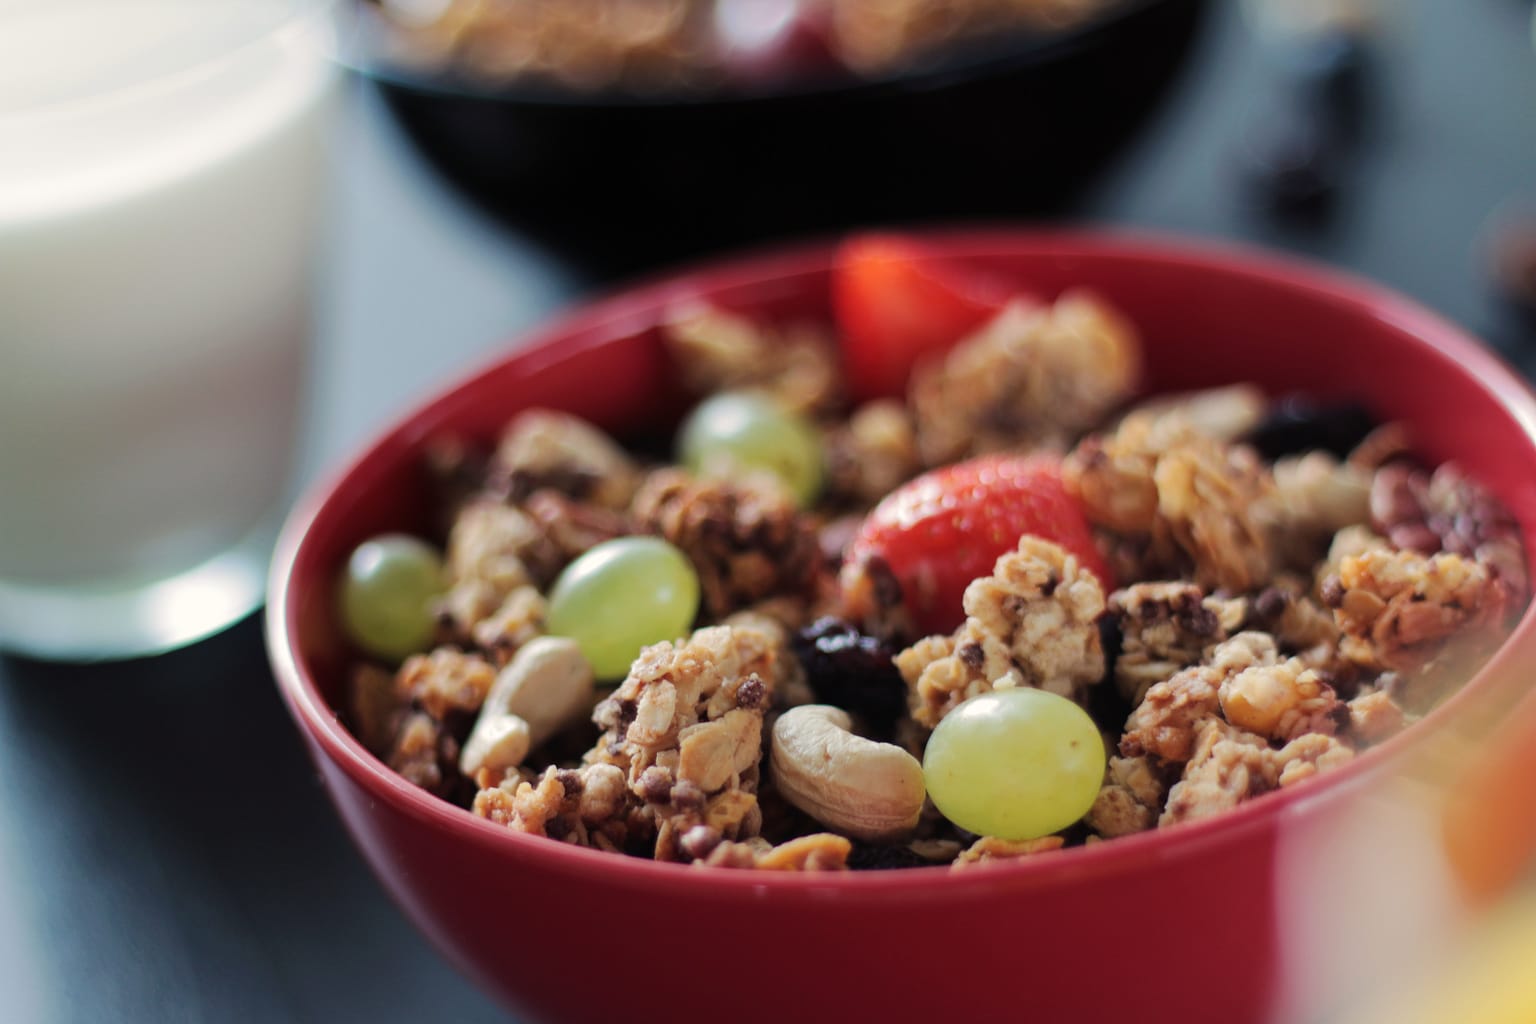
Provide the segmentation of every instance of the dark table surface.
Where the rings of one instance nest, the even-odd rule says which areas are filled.
[[[68,667],[0,659],[0,1019],[8,1021],[494,1021],[508,1018],[437,957],[383,894],[339,827],[272,686],[257,620],[173,656],[117,665]],[[1332,218],[1278,221],[1257,210],[1233,170],[1240,139],[1271,110],[1278,65],[1230,3],[1219,1],[1185,75],[1150,128],[1061,219],[1134,225],[1250,240],[1298,251],[1376,277],[1477,331],[1530,371],[1528,329],[1491,294],[1480,253],[1489,218],[1512,197],[1536,197],[1536,58],[1531,49],[1528,0],[1382,0],[1390,16],[1376,66],[1374,115]],[[507,339],[599,285],[480,215],[434,176],[405,142],[371,90],[353,88],[342,129],[312,415],[300,472],[306,479],[344,455],[412,397],[508,344]]]

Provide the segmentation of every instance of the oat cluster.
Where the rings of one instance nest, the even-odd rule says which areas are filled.
[[[1097,621],[1106,605],[1099,581],[1058,545],[1026,536],[1015,551],[999,558],[992,576],[980,578],[969,585],[963,601],[968,618],[951,636],[926,637],[897,656],[896,665],[909,686],[912,719],[930,729],[960,702],[998,687],[1029,685],[1082,701],[1087,688],[1097,684],[1105,674],[1105,660]]]

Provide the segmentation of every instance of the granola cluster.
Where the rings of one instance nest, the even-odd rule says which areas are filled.
[[[1212,646],[1227,639],[1243,622],[1248,611],[1243,601],[1208,596],[1199,585],[1184,580],[1135,584],[1111,594],[1107,606],[1121,637],[1121,649],[1114,663],[1114,680],[1121,693],[1133,706],[1141,703],[1148,689],[1181,669],[1197,664]]]
[[[1202,587],[1242,593],[1264,584],[1275,573],[1273,475],[1254,451],[1246,446],[1224,443],[1194,429],[1182,418],[1143,413],[1127,417],[1112,434],[1089,437],[1077,445],[1063,465],[1068,487],[1080,498],[1090,523],[1102,530],[1116,570],[1135,579],[1162,579],[1189,576]]]
[[[846,421],[829,429],[825,438],[827,489],[830,498],[861,509],[871,506],[919,471],[922,465],[918,450],[916,428],[911,415],[903,403],[891,400],[877,400],[861,406]]]
[[[830,411],[838,402],[841,383],[834,344],[822,329],[803,323],[781,328],[770,327],[710,305],[692,305],[676,311],[663,328],[663,339],[685,385],[693,394],[706,395],[724,391],[751,390],[766,392],[792,412],[813,414]]]
[[[1519,527],[1509,512],[1455,464],[1444,464],[1431,474],[1402,464],[1384,467],[1373,479],[1369,497],[1370,522],[1394,547],[1427,555],[1444,552],[1474,559],[1488,566],[1514,594],[1525,593],[1528,583]]]
[[[511,654],[506,638],[527,627],[537,632],[544,611],[535,598],[571,560],[601,541],[633,532],[626,511],[641,478],[637,465],[623,449],[596,427],[568,414],[535,409],[517,415],[504,431],[493,454],[481,464],[456,444],[441,442],[432,450],[449,527],[446,558],[451,587],[438,605],[446,640],[495,649],[499,658]],[[478,628],[492,618],[503,624]]]
[[[493,456],[490,472],[490,487],[510,502],[523,502],[539,491],[547,491],[609,510],[624,510],[639,483],[639,470],[631,458],[603,432],[575,416],[543,410],[531,410],[518,415],[507,428]]]
[[[927,465],[943,465],[971,455],[1024,448],[1064,448],[1072,439],[1095,424],[1133,392],[1141,369],[1136,331],[1120,315],[1090,293],[1070,293],[1046,308],[1017,301],[938,362],[916,369],[910,388],[920,456]]]
[[[699,860],[723,840],[746,840],[758,834],[762,821],[756,795],[764,719],[786,654],[781,637],[744,626],[702,628],[684,642],[647,647],[623,683],[596,707],[591,720],[603,731],[576,769],[549,768],[536,782],[515,776],[475,797],[474,812],[521,831],[617,851],[644,842],[660,860]]]
[[[805,596],[814,592],[821,570],[820,547],[814,530],[785,497],[775,491],[714,481],[695,480],[681,470],[665,469],[651,474],[634,500],[633,513],[637,530],[665,538],[685,554],[699,572],[706,610],[716,619],[774,596]]]
[[[397,59],[431,67],[452,67],[485,79],[545,82],[580,91],[612,89],[617,86],[645,90],[685,87],[707,80],[703,19],[708,12],[694,0],[450,0],[432,9],[427,20],[402,15],[409,5],[398,5],[393,21],[400,34]]]
[[[578,92],[623,89],[647,94],[719,86],[732,80],[736,46],[718,32],[714,0],[444,0],[438,4],[386,3],[382,6],[395,32],[395,58],[416,66],[450,68],[495,82],[512,80],[550,83]],[[993,40],[999,32],[1056,33],[1076,26],[1117,4],[1118,0],[828,0],[820,0],[806,26],[820,34],[828,54],[822,76],[845,68],[860,75],[879,75],[922,62],[960,46]]]
[[[389,766],[412,783],[441,796],[454,797],[468,785],[458,769],[460,750],[469,722],[478,711],[495,680],[496,668],[480,657],[445,645],[426,655],[411,656],[393,675],[372,665],[362,665],[354,672],[350,706],[360,740]]]
[[[946,355],[916,369],[907,396],[845,409],[833,350],[820,329],[767,324],[707,306],[675,310],[657,329],[687,391],[765,393],[813,427],[823,444],[824,487],[811,507],[798,507],[769,468],[700,476],[626,449],[597,427],[562,412],[526,410],[485,445],[440,438],[430,450],[445,575],[433,645],[393,666],[357,665],[348,719],[362,743],[404,778],[510,830],[583,847],[703,867],[814,872],[946,865],[969,870],[1209,817],[1335,768],[1410,727],[1470,676],[1501,641],[1530,596],[1522,533],[1507,509],[1457,466],[1421,467],[1398,426],[1361,427],[1344,446],[1275,448],[1271,400],[1249,385],[1154,399],[1124,410],[1141,366],[1134,330],[1103,300],[1078,292],[1044,305],[1016,301]],[[1032,693],[1103,737],[1103,779],[1097,738],[1081,781],[1086,812],[1071,826],[1034,838],[976,834],[947,819],[922,761],[935,728],[971,697],[1029,687],[1075,703],[1091,717]],[[980,516],[921,537],[930,574],[899,576],[900,548],[869,543],[864,513],[923,470],[997,450],[1047,454],[1087,539],[991,536],[968,568],[996,558],[986,575],[950,574],[965,618],[951,632],[922,636],[905,590],[933,583],[941,560],[1004,520]],[[638,648],[618,684],[594,690],[593,656],[576,635],[538,639],[560,618],[558,575],[594,546],[629,535],[665,539],[700,584],[695,620]],[[950,470],[921,478],[949,482],[930,508],[962,492]]]
[[[835,0],[831,5],[836,40],[844,61],[867,74],[881,73],[920,60],[958,39],[979,39],[1014,26],[1040,31],[1058,31],[1081,23],[1114,5],[1116,0],[933,0],[890,0],[874,4],[863,0]]]
[[[1247,631],[1215,647],[1202,663],[1180,671],[1151,687],[1128,721],[1105,784],[1088,822],[1116,835],[1151,826],[1162,779],[1173,779],[1157,824],[1168,824],[1208,816],[1269,790],[1298,782],[1319,770],[1348,761],[1354,750],[1336,736],[1350,721],[1347,708],[1317,673],[1295,658],[1284,659],[1270,635]]]
[[[1445,642],[1461,633],[1474,635],[1503,621],[1503,591],[1486,565],[1452,554],[1421,555],[1412,551],[1372,551],[1344,559],[1337,574],[1325,581],[1325,598],[1336,610],[1337,618],[1345,633],[1344,656],[1362,664],[1383,669],[1410,670],[1424,666],[1444,649]]]
[[[1061,547],[1026,535],[1015,552],[1000,557],[991,576],[974,581],[964,595],[967,620],[953,635],[929,637],[900,653],[894,660],[909,686],[912,719],[930,729],[963,700],[999,687],[1029,685],[1082,701],[1086,688],[1097,684],[1105,674],[1105,662],[1097,620],[1106,607],[1099,581]]]

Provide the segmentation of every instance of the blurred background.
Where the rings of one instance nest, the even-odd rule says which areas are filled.
[[[1272,245],[1378,278],[1472,329],[1529,376],[1536,367],[1536,68],[1529,0],[1238,3],[1231,0],[1059,0],[1055,4],[982,2],[936,45],[921,2],[885,23],[804,19],[789,4],[756,0],[708,26],[706,47],[683,5],[637,0],[618,40],[560,22],[557,3],[525,22],[487,2],[398,1],[357,7],[342,49],[350,71],[335,139],[320,312],[299,475],[310,481],[425,392],[514,345],[518,334],[584,297],[717,251],[871,224],[997,220],[1106,225],[1181,232]],[[508,1020],[438,958],[380,891],[338,827],[272,687],[255,620],[212,640],[161,658],[89,668],[0,659],[0,1018],[28,1021]],[[1503,931],[1530,949],[1530,927]],[[1529,898],[1503,913],[1531,915]]]

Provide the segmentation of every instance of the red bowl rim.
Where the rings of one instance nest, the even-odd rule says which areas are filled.
[[[605,871],[605,882],[723,897],[798,891],[818,896],[947,898],[1006,888],[1019,889],[1089,878],[1183,857],[1276,826],[1280,819],[1358,789],[1433,739],[1440,729],[1415,727],[1306,785],[1265,795],[1212,818],[962,872],[930,868],[833,874],[705,869],[611,854],[512,831],[429,794],[398,776],[354,738],[325,700],[293,646],[301,606],[291,573],[312,527],[331,500],[386,447],[409,442],[419,435],[416,425],[446,405],[457,391],[509,362],[542,363],[542,347],[567,336],[631,318],[647,319],[676,292],[687,294],[788,277],[825,265],[837,242],[825,240],[734,256],[659,275],[558,317],[500,354],[448,383],[374,435],[355,456],[308,488],[281,531],[271,568],[266,615],[267,646],[279,689],[293,717],[318,749],[375,799],[437,831],[536,868],[575,878]],[[1536,396],[1524,381],[1466,331],[1411,299],[1347,272],[1236,243],[1132,230],[995,227],[912,231],[941,257],[982,260],[989,255],[1045,250],[1069,258],[1110,257],[1168,264],[1230,275],[1234,272],[1363,311],[1451,358],[1536,440]],[[1536,651],[1536,607],[1533,602],[1499,650],[1463,688],[1429,716],[1444,725],[1486,696],[1479,681],[1500,676],[1523,647]]]

